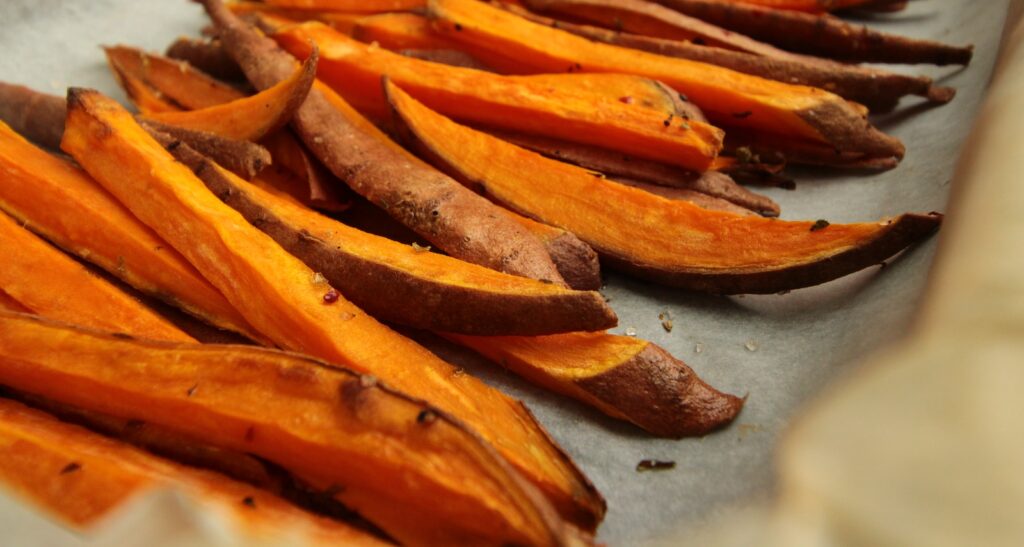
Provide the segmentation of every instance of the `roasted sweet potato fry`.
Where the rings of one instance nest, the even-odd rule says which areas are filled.
[[[204,39],[185,37],[180,37],[167,48],[165,55],[170,58],[186,62],[200,70],[220,80],[237,81],[244,81],[244,74],[231,57],[226,52],[218,41],[211,39]]]
[[[822,13],[860,7],[875,7],[896,4],[905,4],[905,0],[783,0],[723,0],[727,3],[748,4],[761,6],[777,10],[785,10],[815,13]]]
[[[255,141],[287,124],[304,101],[316,77],[317,55],[315,49],[301,67],[286,79],[254,95],[233,101],[197,110],[147,114],[148,119],[190,130],[215,134],[229,139]]]
[[[556,17],[594,24],[606,28],[639,35],[672,40],[687,41],[774,58],[797,59],[795,55],[737,33],[731,32],[696,18],[645,0],[524,0],[523,4],[529,9]]]
[[[111,67],[114,77],[125,92],[129,99],[141,113],[145,114],[171,112],[177,112],[183,109],[171,101],[137,77],[112,65]]]
[[[17,389],[116,417],[140,419],[229,449],[253,453],[279,465],[318,491],[326,491],[406,545],[480,543],[565,544],[569,530],[550,505],[485,442],[443,411],[386,387],[372,378],[297,355],[243,346],[187,345],[146,342],[52,324],[28,316],[0,314],[0,381]]]
[[[598,290],[602,285],[600,266],[597,253],[588,245],[570,232],[528,218],[511,211],[507,211],[509,215],[541,240],[566,283],[570,287],[577,290]]]
[[[266,4],[277,7],[308,10],[359,13],[377,13],[409,10],[426,7],[426,0],[263,0]]]
[[[350,33],[360,19],[371,14],[364,12],[332,11],[312,9],[307,9],[299,7],[293,8],[277,6],[260,1],[232,1],[226,5],[232,12],[238,15],[245,15],[257,13],[264,17],[271,17],[282,23],[291,22],[300,22],[310,20],[320,21],[331,26],[341,32]]]
[[[679,200],[688,202],[708,210],[727,212],[744,216],[758,215],[758,213],[735,204],[727,200],[692,190],[680,188],[665,187],[631,179],[617,177],[608,179],[613,182],[637,189],[671,200]]]
[[[711,122],[726,128],[743,127],[777,138],[802,140],[827,146],[840,153],[852,153],[868,158],[901,158],[905,149],[898,140],[882,133],[866,121],[864,110],[831,93],[815,88],[786,84],[743,74],[719,67],[593,42],[566,32],[534,23],[493,6],[470,0],[430,0],[429,14],[435,19],[435,28],[447,36],[459,40],[470,53],[495,66],[515,66],[525,70],[542,71],[623,72],[647,77],[664,82],[693,100],[707,115]]]
[[[878,263],[936,230],[942,216],[909,214],[875,223],[830,225],[826,222],[789,222],[705,210],[683,201],[674,201],[601,179],[578,167],[553,161],[486,134],[461,126],[430,110],[392,84],[387,85],[390,102],[426,151],[442,164],[482,187],[485,193],[519,211],[572,232],[594,247],[610,264],[653,281],[713,293],[772,293],[822,283]]]
[[[618,152],[580,145],[540,136],[492,131],[490,133],[502,139],[550,158],[570,163],[616,178],[625,178],[677,189],[685,190],[728,201],[742,208],[767,216],[777,216],[781,213],[779,205],[766,196],[754,193],[739,185],[727,175],[717,171],[707,171],[703,173],[686,172],[664,164],[646,161]]]
[[[390,50],[415,49],[433,50],[437,49],[450,50],[458,49],[458,42],[442,36],[432,31],[431,24],[429,20],[421,15],[413,13],[386,13],[361,18],[355,24],[351,33],[352,38],[368,44],[375,43]]]
[[[901,97],[908,95],[924,96],[930,101],[941,104],[951,101],[955,95],[955,89],[933,85],[932,79],[922,76],[912,76],[822,59],[790,54],[788,58],[766,56],[702,45],[685,41],[669,40],[616,31],[585,25],[569,23],[539,16],[513,6],[499,4],[505,9],[538,23],[554,27],[592,40],[662,55],[712,64],[747,74],[783,82],[819,87],[847,99],[867,106],[873,111],[887,111],[893,109]]]
[[[723,134],[716,128],[698,121],[676,120],[664,113],[621,101],[567,90],[553,85],[551,77],[539,82],[416,60],[360,43],[319,23],[313,22],[287,28],[273,35],[280,44],[301,59],[308,55],[313,44],[319,45],[323,53],[318,76],[355,107],[374,115],[388,112],[380,86],[380,77],[386,75],[434,108],[460,120],[532,133],[545,134],[572,141],[619,149],[638,156],[701,171],[706,170],[717,154]]]
[[[603,330],[616,324],[615,316],[598,293],[575,291],[529,279],[505,274],[359,231],[238,179],[194,151],[166,139],[161,142],[181,162],[193,170],[212,192],[315,271],[358,306],[380,319],[419,328],[480,335],[514,331],[527,336],[562,332]]]
[[[0,208],[31,229],[65,250],[96,265],[143,293],[185,310],[211,324],[256,339],[261,338],[216,289],[212,286],[179,254],[137,219],[89,176],[70,162],[35,147],[0,122],[0,168],[7,176],[0,180]],[[102,313],[102,305],[94,311]]]
[[[451,256],[515,275],[561,282],[561,277],[543,245],[530,233],[496,211],[495,206],[419,160],[394,143],[334,92],[318,82],[298,111],[292,124],[305,144],[322,163],[355,191],[386,211],[393,217]],[[294,70],[295,60],[272,41],[241,21],[217,2],[207,2],[208,10],[220,30],[221,39],[257,88],[271,87]]]
[[[592,529],[603,514],[603,500],[519,403],[467,375],[458,375],[454,367],[383,325],[350,302],[318,275],[249,223],[241,215],[217,199],[189,169],[177,161],[115,102],[94,91],[75,89],[69,91],[67,123],[62,148],[71,155],[131,211],[183,254],[245,316],[249,323],[281,347],[301,351],[372,374],[396,388],[427,401],[459,417],[496,446],[505,458],[545,492],[565,515]],[[226,44],[231,44],[229,34],[221,32]]]
[[[0,399],[0,481],[67,525],[85,531],[143,492],[159,488],[177,488],[185,491],[191,500],[210,510],[227,517],[233,529],[243,537],[261,541],[269,537],[287,537],[291,540],[320,546],[335,545],[383,546],[389,544],[374,536],[345,523],[309,513],[270,493],[211,472],[198,470],[169,461],[74,425],[64,423],[45,413],[6,399]]]
[[[126,46],[112,46],[104,48],[109,64],[113,70],[150,86],[186,109],[202,109],[244,98],[244,94],[236,88],[219,81],[181,61],[177,61],[160,55],[145,52],[137,48]]]
[[[170,134],[200,152],[214,160],[227,169],[247,180],[251,179],[263,171],[266,167],[272,163],[273,158],[269,150],[263,146],[246,140],[238,140],[227,138],[217,134],[189,129],[156,121],[151,119],[143,119],[139,122],[148,128]],[[65,99],[60,99],[62,106]]]
[[[315,208],[333,211],[343,211],[349,208],[354,195],[345,184],[328,171],[308,152],[289,129],[284,128],[264,138],[261,142],[271,152],[281,176],[289,180],[283,185],[292,189],[287,191],[293,194],[299,201]],[[280,183],[271,185],[281,189]]]
[[[688,15],[788,50],[850,62],[899,63],[913,64],[926,63],[939,65],[968,64],[972,58],[973,46],[959,47],[926,40],[919,40],[880,32],[861,25],[853,24],[834,17],[771,9],[760,6],[717,0],[656,0],[661,4]]]
[[[38,315],[106,330],[132,333],[152,339],[185,342],[195,342],[192,338],[139,302],[106,281],[90,272],[82,265],[37,237],[4,213],[0,213],[0,253],[4,257],[0,264],[0,290],[23,307]]]
[[[577,399],[613,417],[629,421],[655,435],[670,437],[702,435],[731,422],[743,407],[743,399],[721,393],[705,383],[686,365],[655,344],[637,338],[597,333],[574,333],[562,335],[535,337],[477,337],[457,335],[444,335],[449,339],[473,349],[493,361],[551,390]]]

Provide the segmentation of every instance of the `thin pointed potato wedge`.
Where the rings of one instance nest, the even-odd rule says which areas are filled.
[[[27,315],[0,314],[0,382],[23,391],[114,417],[138,419],[233,450],[252,453],[276,463],[313,488],[327,491],[401,542],[409,545],[474,544],[563,545],[568,528],[546,501],[485,442],[445,412],[356,373],[298,355],[251,347],[146,342],[49,323]]]
[[[743,399],[719,392],[701,380],[692,369],[655,344],[637,338],[599,333],[573,333],[561,335],[533,337],[477,337],[447,334],[443,336],[469,348],[546,388],[579,400],[613,417],[629,421],[655,435],[669,437],[702,435],[728,424],[737,416],[743,406]]]
[[[578,167],[554,161],[456,123],[432,111],[388,81],[386,88],[395,111],[424,149],[451,170],[481,186],[487,194],[516,210],[572,232],[594,247],[611,264],[645,278],[673,286],[720,294],[777,292],[819,284],[878,263],[933,232],[941,223],[941,216],[908,214],[874,223],[835,225],[819,222],[793,222],[705,210],[684,201],[673,201],[599,178]]]
[[[6,175],[0,182],[0,208],[27,227],[68,252],[99,267],[143,293],[181,309],[215,326],[242,334],[255,340],[262,339],[225,298],[183,257],[137,218],[85,172],[68,160],[48,153],[32,145],[0,122],[0,168]]]
[[[616,318],[598,293],[576,291],[526,278],[506,274],[359,231],[237,178],[199,154],[167,138],[156,137],[179,161],[193,170],[212,192],[328,281],[356,305],[380,319],[418,328],[481,335],[516,332],[524,336],[565,332],[602,330],[616,325]]]
[[[592,529],[603,515],[603,499],[519,402],[506,396],[431,354],[428,350],[383,325],[349,301],[313,271],[210,192],[188,168],[177,161],[116,102],[93,91],[72,88],[69,92],[68,117],[62,147],[130,210],[176,248],[241,312],[251,325],[282,348],[303,352],[377,376],[392,386],[455,415],[495,445],[502,455],[545,493],[566,516]]]
[[[111,331],[133,333],[156,340],[195,342],[192,338],[150,309],[113,285],[89,271],[81,264],[51,246],[18,224],[6,214],[0,212],[0,289],[10,298],[33,313],[46,317]]]
[[[230,139],[246,141],[255,141],[287,124],[304,101],[316,77],[317,55],[315,50],[291,76],[275,85],[254,95],[226,103],[197,110],[147,114],[148,119],[190,130],[215,134]]]
[[[724,132],[708,124],[694,120],[676,119],[670,114],[621,101],[621,96],[610,98],[573,89],[569,84],[560,87],[551,76],[536,82],[527,77],[508,77],[475,70],[422,61],[363,44],[320,23],[312,22],[283,29],[273,36],[283,47],[300,58],[305,58],[318,45],[321,52],[319,77],[358,109],[379,117],[389,112],[379,83],[384,74],[433,108],[461,121],[544,135],[620,150],[641,157],[699,171],[708,170],[721,147]],[[563,81],[571,81],[573,75],[562,75]]]
[[[211,77],[192,67],[188,63],[168,58],[158,54],[148,53],[137,48],[126,46],[112,46],[103,48],[113,72],[128,76],[152,88],[186,109],[202,109],[244,98],[244,94],[233,87]]]
[[[156,456],[75,425],[65,423],[48,414],[8,399],[0,399],[0,482],[70,527],[87,532],[137,496],[154,489],[179,488],[203,508],[227,517],[231,526],[244,537],[262,541],[269,537],[301,537],[303,544],[322,546],[332,545],[383,546],[387,543],[368,533],[343,522],[311,514],[268,492],[214,473],[185,466]]]
[[[429,0],[429,14],[435,21],[435,28],[444,35],[461,42],[469,53],[498,68],[510,66],[537,72],[619,72],[648,77],[660,81],[685,94],[705,112],[711,122],[724,128],[743,127],[780,138],[798,138],[828,146],[837,151],[872,158],[901,158],[906,150],[898,140],[879,131],[866,120],[864,108],[823,90],[762,79],[712,65],[593,42],[560,30],[537,24],[488,4],[472,0]]]

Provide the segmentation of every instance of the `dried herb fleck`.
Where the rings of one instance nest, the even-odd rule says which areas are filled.
[[[737,160],[741,165],[745,165],[750,163],[753,158],[753,154],[749,147],[740,147],[735,150],[735,156]]]
[[[192,397],[196,391],[198,387],[198,384],[194,385],[188,389],[186,393],[188,397]]]
[[[63,475],[72,473],[80,470],[82,466],[77,462],[70,462],[65,466],[61,469],[60,474]]]
[[[417,423],[424,424],[428,425],[436,421],[437,417],[436,413],[428,409],[424,409],[419,412],[416,419]]]
[[[659,314],[659,319],[665,331],[670,333],[673,329],[673,323],[672,316],[670,312],[666,311]]]
[[[810,231],[815,232],[824,229],[830,225],[828,221],[823,219],[819,219],[810,227]]]
[[[253,508],[255,508],[256,505],[255,500],[252,496],[246,496],[242,501],[242,503],[248,507]]]
[[[658,471],[662,471],[674,469],[677,464],[673,461],[667,461],[648,459],[646,459],[639,462],[636,467],[636,472]]]
[[[669,127],[674,117],[674,115],[673,114],[669,114],[668,118],[665,120],[663,122],[664,127]]]
[[[422,246],[415,242],[411,242],[411,246],[415,252],[419,253],[430,252],[431,250],[431,245]]]

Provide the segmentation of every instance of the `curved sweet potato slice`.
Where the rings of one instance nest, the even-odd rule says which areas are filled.
[[[259,331],[281,347],[300,351],[377,376],[394,387],[427,401],[460,418],[495,445],[504,457],[547,494],[563,514],[592,529],[603,513],[601,497],[519,403],[456,369],[419,345],[389,329],[343,297],[318,275],[212,194],[188,168],[174,159],[117,103],[92,90],[69,90],[68,117],[62,147],[135,214],[181,252],[241,313]]]
[[[163,123],[191,130],[215,134],[229,139],[255,141],[287,124],[304,101],[316,77],[317,54],[314,50],[299,69],[284,80],[254,95],[226,103],[197,110],[147,114],[147,118]]]
[[[562,282],[560,275],[543,245],[531,233],[499,214],[494,205],[413,156],[391,140],[327,86],[318,81],[295,117],[292,124],[304,143],[323,164],[350,187],[425,239],[451,256],[508,273],[536,279]],[[243,23],[220,4],[212,0],[205,3],[224,44],[257,88],[267,88],[293,72],[295,59],[252,27]]]
[[[875,223],[830,225],[826,222],[792,222],[705,210],[684,201],[671,201],[646,192],[603,180],[580,168],[551,160],[458,124],[430,110],[394,85],[387,83],[388,96],[398,115],[430,154],[496,199],[523,213],[568,230],[593,246],[609,263],[640,276],[669,285],[715,293],[773,293],[822,283],[878,263],[936,230],[942,216],[909,214]]]
[[[359,20],[371,14],[366,13],[339,11],[333,11],[275,6],[261,1],[240,0],[231,2],[227,4],[228,9],[237,15],[244,15],[257,13],[266,18],[271,18],[281,24],[290,24],[310,20],[320,21],[341,32],[350,33]]]
[[[898,63],[927,63],[939,65],[968,64],[973,56],[973,46],[961,47],[880,32],[863,25],[854,24],[835,17],[771,9],[765,7],[721,0],[658,0],[659,3],[678,11],[742,34],[793,51],[851,62]]]
[[[863,110],[835,95],[816,88],[786,84],[743,74],[712,65],[648,53],[590,41],[563,31],[534,23],[493,6],[471,0],[430,0],[429,12],[439,32],[462,43],[471,54],[496,67],[511,66],[539,72],[620,72],[648,77],[662,82],[685,94],[705,112],[711,122],[726,128],[745,127],[781,138],[799,138],[829,146],[835,150],[870,157],[901,158],[905,149],[898,140],[879,131],[866,121]]]
[[[201,109],[244,98],[244,94],[236,88],[215,79],[196,69],[187,63],[144,51],[131,46],[109,46],[104,48],[109,63],[114,72],[145,84],[186,109]]]
[[[384,386],[373,379],[302,356],[253,347],[144,342],[45,322],[25,315],[0,313],[0,381],[17,389],[114,417],[138,419],[232,450],[253,453],[279,465],[316,490],[327,491],[404,544],[565,544],[569,528],[548,503],[485,442],[443,411]]]
[[[211,324],[258,340],[260,337],[218,290],[211,285],[183,257],[140,221],[82,170],[66,159],[52,155],[27,142],[4,124],[0,122],[0,168],[6,175],[0,182],[0,208],[37,233],[70,253],[96,265],[139,291],[175,306]]]
[[[560,335],[533,337],[477,337],[448,334],[444,336],[479,353],[540,385],[588,404],[613,417],[629,421],[655,435],[670,437],[702,435],[728,424],[737,416],[743,405],[743,399],[719,392],[704,382],[686,365],[655,344],[637,338],[599,333],[573,333]]]
[[[80,427],[62,422],[47,414],[7,399],[0,399],[0,480],[68,525],[85,531],[139,494],[150,489],[172,487],[184,490],[196,502],[227,517],[238,533],[255,540],[281,536],[293,539],[296,532],[310,545],[336,545],[383,546],[387,543],[370,534],[343,522],[311,514],[268,492],[211,472],[195,469],[169,461]]]
[[[309,54],[314,43],[322,49],[319,77],[359,110],[378,116],[387,112],[387,105],[380,88],[380,78],[385,75],[433,108],[463,121],[546,135],[621,150],[641,157],[701,171],[708,169],[720,149],[723,133],[715,127],[695,120],[674,119],[672,115],[613,99],[573,91],[559,86],[549,77],[537,83],[522,77],[509,77],[463,68],[421,61],[360,43],[319,23],[312,22],[285,28],[274,35],[280,44],[301,59]]]
[[[192,169],[211,191],[287,250],[317,272],[355,304],[380,319],[418,328],[482,335],[516,332],[524,336],[564,332],[602,330],[616,325],[616,318],[598,293],[577,291],[517,276],[512,276],[359,231],[241,180],[186,147],[174,146],[174,140],[161,140],[180,162]]]
[[[361,13],[377,13],[408,10],[426,7],[426,0],[263,0],[266,4],[277,7],[310,10]]]
[[[23,307],[38,315],[110,331],[133,333],[150,339],[186,342],[195,342],[192,338],[145,306],[108,282],[90,272],[82,265],[37,237],[5,214],[0,213],[0,250],[4,259],[0,262],[0,290]]]

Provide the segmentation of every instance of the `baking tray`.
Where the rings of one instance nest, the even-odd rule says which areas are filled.
[[[935,237],[881,266],[817,287],[771,296],[712,297],[659,287],[612,273],[603,291],[620,318],[618,333],[633,332],[662,346],[691,365],[700,376],[723,391],[749,396],[745,408],[732,427],[699,439],[659,440],[570,400],[550,395],[458,348],[433,340],[424,340],[441,355],[525,401],[607,498],[609,510],[598,539],[616,545],[639,545],[692,530],[734,508],[773,494],[773,460],[778,437],[805,403],[828,385],[855,369],[858,362],[904,334],[919,303],[938,241]],[[865,20],[875,28],[905,35],[975,45],[975,58],[969,68],[907,67],[906,72],[927,74],[959,90],[954,102],[935,108],[907,98],[893,114],[877,117],[874,122],[907,143],[907,157],[897,169],[879,175],[808,169],[793,170],[797,190],[763,189],[781,204],[783,219],[826,219],[832,222],[867,221],[908,211],[945,211],[957,157],[990,81],[1009,0],[914,0],[905,12]],[[69,85],[93,87],[124,100],[107,70],[99,44],[126,43],[161,52],[178,35],[193,35],[207,22],[198,6],[184,0],[132,1],[5,0],[0,6],[5,29],[0,36],[0,79],[59,94]],[[212,536],[209,515],[192,515],[187,500],[163,494],[151,496],[88,538],[73,536],[0,492],[0,526],[17,545],[89,544],[150,545]],[[636,473],[636,462],[648,458],[676,461],[672,471]],[[658,315],[671,314],[673,329],[666,332]],[[222,545],[228,538],[215,534]]]

